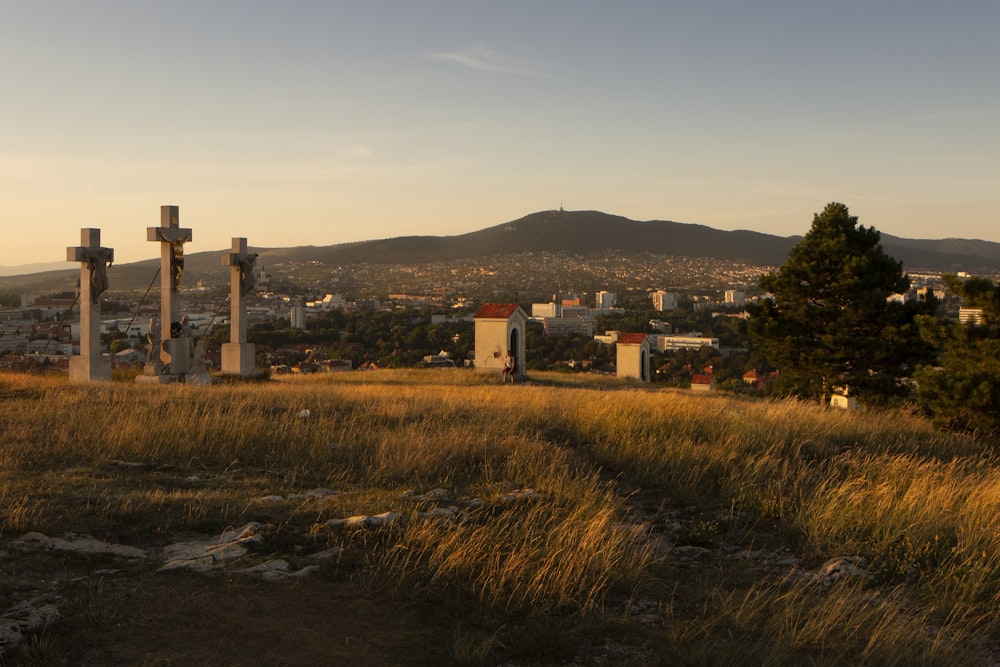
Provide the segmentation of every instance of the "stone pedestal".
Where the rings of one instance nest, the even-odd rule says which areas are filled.
[[[221,371],[226,374],[238,375],[246,377],[253,375],[255,370],[255,347],[253,343],[227,343],[222,345]]]
[[[89,355],[85,356],[72,356],[69,361],[69,378],[71,382],[78,383],[105,381],[110,381],[112,377],[111,361],[109,357],[97,357]]]
[[[177,338],[169,338],[162,341],[161,358],[163,361],[163,374],[184,375],[190,370],[191,348],[191,339],[187,336]]]
[[[135,384],[163,384],[172,383],[180,381],[179,376],[169,375],[162,374],[162,367],[155,365],[146,364],[144,368],[143,374],[136,377]]]
[[[207,372],[193,371],[195,372],[189,372],[184,375],[184,380],[185,384],[206,386],[211,385],[212,381],[211,374]]]

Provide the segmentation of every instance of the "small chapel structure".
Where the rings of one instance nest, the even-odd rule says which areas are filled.
[[[474,314],[475,332],[475,357],[474,364],[477,372],[503,373],[506,353],[510,351],[514,359],[514,377],[525,378],[526,347],[525,336],[528,318],[524,310],[516,303],[486,303]]]
[[[616,344],[616,375],[620,378],[629,378],[645,382],[650,382],[650,367],[651,339],[646,333],[623,333],[618,336]]]

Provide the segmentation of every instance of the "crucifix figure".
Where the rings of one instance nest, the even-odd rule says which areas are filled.
[[[112,248],[101,247],[100,236],[100,229],[84,228],[81,232],[81,246],[67,248],[67,261],[80,262],[80,356],[71,359],[70,380],[78,381],[110,380],[110,359],[104,359],[101,354],[100,325],[100,296],[108,287],[107,267],[113,262],[114,252]]]
[[[77,261],[86,266],[81,266],[80,286],[82,291],[84,285],[89,285],[89,303],[97,304],[100,296],[108,287],[107,268],[113,261],[114,257],[113,249],[100,246],[100,229],[81,229],[81,246],[67,248],[67,261]]]

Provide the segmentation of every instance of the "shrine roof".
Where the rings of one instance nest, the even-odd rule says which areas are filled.
[[[641,344],[646,338],[647,334],[643,333],[623,333],[618,336],[617,344]]]
[[[475,313],[474,318],[503,319],[509,318],[518,308],[518,304],[506,304],[486,303]]]

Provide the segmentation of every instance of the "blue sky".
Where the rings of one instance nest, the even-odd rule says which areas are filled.
[[[187,252],[226,249],[232,236],[247,236],[252,246],[322,245],[404,235],[450,235],[476,230],[546,209],[600,210],[639,220],[662,219],[786,235],[806,233],[814,214],[831,201],[845,202],[862,223],[894,235],[918,238],[964,237],[1000,241],[1000,39],[1000,3],[992,1],[922,2],[705,2],[561,0],[340,2],[3,0],[0,27],[0,211],[5,233],[0,265],[62,260],[83,227],[98,227],[121,263],[158,256],[144,229],[158,224],[160,204],[179,204],[182,225],[194,230]]]

